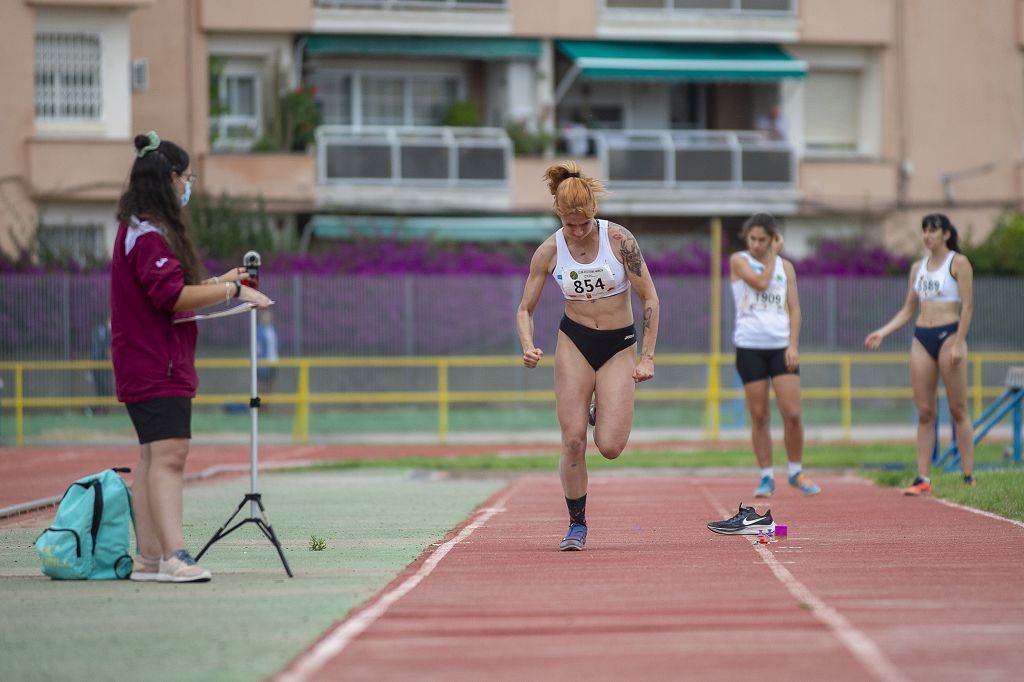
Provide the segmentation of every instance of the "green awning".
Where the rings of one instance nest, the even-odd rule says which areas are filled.
[[[420,57],[433,57],[488,60],[523,59],[537,60],[541,53],[541,42],[533,39],[418,36],[338,35],[318,35],[306,37],[305,51],[307,55],[358,55]]]
[[[634,79],[711,81],[734,80],[772,80],[806,77],[807,64],[791,56],[778,46],[769,44],[734,44],[584,41],[562,40],[556,42],[558,49],[572,60],[584,77],[598,79]]]
[[[313,235],[323,239],[340,239],[362,237],[410,239],[429,238],[456,241],[523,241],[540,242],[552,234],[559,226],[553,215],[447,216],[392,216],[336,215],[320,214],[311,218]]]

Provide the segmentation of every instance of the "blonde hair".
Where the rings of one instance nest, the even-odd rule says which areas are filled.
[[[604,186],[600,181],[580,173],[577,163],[570,160],[548,167],[543,177],[554,199],[554,212],[560,216],[566,216],[574,214],[581,214],[589,218],[595,217],[597,208],[597,198],[605,194]]]

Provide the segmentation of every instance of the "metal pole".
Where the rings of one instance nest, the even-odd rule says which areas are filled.
[[[721,352],[721,291],[722,223],[721,218],[716,217],[711,219],[711,243],[710,247],[711,257],[710,288],[710,340],[709,347],[710,361],[708,367],[708,422],[710,437],[717,441],[720,434],[720,425],[719,356]]]
[[[1022,454],[1021,450],[1022,446],[1022,418],[1021,397],[1024,393],[1024,389],[1017,389],[1017,399],[1013,411],[1012,419],[1013,439],[1012,447],[1013,449],[1013,460],[1017,465],[1021,464]]]
[[[711,271],[711,311],[710,352],[716,355],[721,352],[721,294],[722,280],[721,276],[722,240],[722,219],[716,217],[711,220],[711,246],[710,250],[712,262]]]
[[[403,279],[403,292],[404,310],[403,323],[404,339],[404,351],[406,356],[413,356],[415,353],[415,283],[412,275],[406,274]]]
[[[250,311],[250,381],[251,390],[250,410],[251,420],[250,443],[250,459],[251,493],[256,494],[258,490],[258,461],[257,457],[258,445],[258,414],[259,400],[257,390],[257,311],[254,306]],[[250,518],[259,518],[259,508],[256,500],[250,500]]]

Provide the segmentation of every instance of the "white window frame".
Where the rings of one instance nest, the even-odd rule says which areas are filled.
[[[114,217],[117,207],[112,204],[94,204],[88,203],[63,202],[41,204],[38,209],[37,225],[39,230],[50,229],[73,229],[94,230],[101,246],[96,254],[91,254],[100,260],[109,259],[117,229],[117,222]],[[78,262],[86,262],[78,254]],[[37,233],[37,238],[43,236]]]
[[[227,59],[223,71],[219,76],[218,89],[222,104],[228,105],[228,79],[252,78],[253,82],[253,115],[233,114],[229,112],[210,119],[210,125],[220,127],[219,135],[213,145],[216,150],[248,151],[262,137],[264,129],[263,112],[263,92],[262,71],[260,63]],[[253,130],[252,138],[228,137],[226,133],[228,127],[235,125],[249,125]]]
[[[836,150],[808,149],[806,145],[806,122],[804,118],[805,94],[805,83],[801,80],[786,81],[783,85],[783,99],[787,101],[786,111],[790,118],[791,139],[804,157],[809,159],[856,158],[879,159],[882,155],[882,91],[878,51],[867,48],[826,48],[793,46],[788,48],[793,55],[807,63],[809,74],[819,71],[843,71],[855,73],[859,77],[858,110],[858,133],[855,150]]]
[[[816,129],[827,128],[827,134],[820,139],[812,138],[811,121],[808,117],[805,108],[805,147],[809,155],[847,155],[860,152],[862,123],[859,105],[862,73],[854,70],[816,68],[808,71],[805,93],[805,104],[811,101],[807,95],[814,84],[818,83],[818,88],[824,88],[815,101],[821,103],[829,114],[820,113],[815,119]],[[858,102],[858,107],[846,107],[845,102]],[[846,130],[846,120],[851,124],[850,130]],[[852,95],[847,96],[852,88]]]
[[[40,224],[38,237],[39,249],[51,250],[57,257],[66,258],[82,265],[92,262],[101,262],[110,258],[106,249],[105,226],[101,223],[58,223],[50,221]],[[44,236],[47,231],[54,231],[61,235],[61,241],[67,242],[53,250],[49,243],[44,246],[44,242],[51,241]],[[89,253],[82,252],[82,239],[66,239],[72,236],[86,238],[93,243],[93,247]]]
[[[363,100],[363,81],[364,77],[397,78],[403,79],[403,106],[402,123],[393,127],[402,127],[406,128],[417,127],[413,122],[412,81],[419,79],[432,79],[437,80],[452,79],[456,81],[456,100],[465,100],[467,90],[466,77],[462,70],[453,68],[448,69],[438,68],[400,70],[392,67],[377,69],[355,68],[351,69],[333,65],[317,68],[318,75],[328,75],[339,78],[349,77],[352,90],[350,99],[350,125],[354,127],[373,125],[364,121],[362,108]]]
[[[472,0],[316,0],[314,4],[318,7],[335,8],[348,8],[382,10],[401,10],[405,9],[418,10],[429,10],[447,11],[464,9],[483,10],[508,10],[508,0],[496,0],[489,2],[484,2]]]
[[[634,98],[631,84],[625,85],[608,81],[589,81],[590,94],[585,98],[579,80],[570,89],[558,106],[560,112],[566,112],[582,108],[585,100],[590,107],[620,107],[623,113],[622,130],[631,130],[634,126]],[[560,120],[556,124],[563,125],[568,121]]]
[[[35,34],[79,35],[84,34],[97,36],[100,44],[100,112],[96,118],[79,118],[35,116],[36,134],[42,137],[77,137],[113,139],[124,139],[131,136],[131,99],[129,10],[35,6]]]
[[[97,121],[101,119],[103,110],[102,83],[102,36],[95,33],[40,33],[36,34],[36,117],[46,121]],[[68,93],[69,87],[67,81],[79,80],[83,76],[91,77],[94,81],[88,86],[77,84],[88,101],[80,103],[76,108],[83,109],[94,109],[93,113],[76,115],[66,113],[67,109],[74,106]],[[42,74],[50,75],[52,79],[47,89],[51,91],[45,109],[53,109],[53,113],[40,112],[41,90],[38,80]],[[91,63],[82,63],[85,50],[96,59]],[[45,40],[50,49],[44,50],[40,43]]]

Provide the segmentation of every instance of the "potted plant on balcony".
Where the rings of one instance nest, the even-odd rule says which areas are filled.
[[[544,129],[532,129],[525,120],[513,120],[509,119],[504,126],[513,146],[514,154],[518,156],[541,156],[547,154],[552,147],[555,137],[552,133]]]
[[[451,103],[445,113],[440,124],[447,127],[481,127],[481,118],[478,109],[474,103],[466,100],[458,100]]]
[[[285,94],[282,99],[281,104],[283,123],[282,127],[284,136],[282,148],[292,151],[307,151],[314,145],[316,128],[320,125],[321,117],[315,99],[317,92],[316,87],[312,85],[300,85],[299,87]]]

